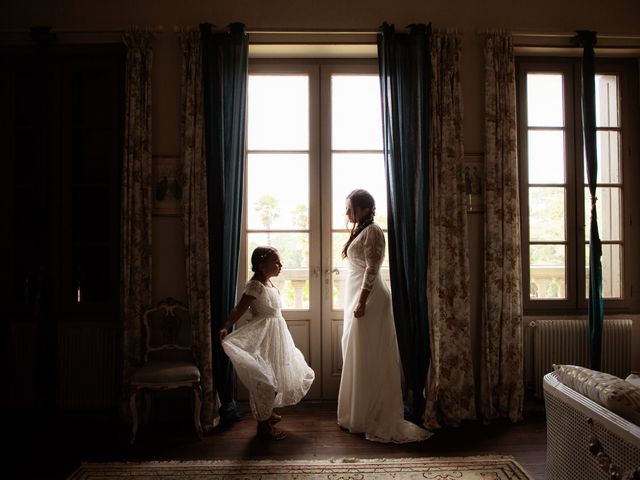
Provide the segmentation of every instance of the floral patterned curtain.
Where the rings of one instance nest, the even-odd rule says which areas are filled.
[[[521,417],[524,391],[523,378],[522,287],[520,221],[517,154],[515,72],[512,36],[504,33],[490,33],[485,35],[484,49],[485,65],[485,190],[484,301],[481,343],[481,396],[480,403],[481,415],[486,420],[506,415],[514,422]]]
[[[188,304],[192,321],[193,342],[196,359],[201,372],[202,402],[201,419],[205,430],[211,429],[219,423],[218,410],[218,402],[213,383],[210,288],[207,192],[203,101],[201,36],[198,29],[179,32],[179,39],[182,57],[181,80],[181,90],[182,112],[181,118],[182,148],[181,157],[183,181],[182,217],[184,230],[185,260]]]
[[[127,48],[125,91],[125,130],[122,177],[121,230],[121,298],[123,333],[123,386],[128,386],[132,369],[142,362],[142,340],[141,323],[142,313],[152,302],[152,249],[152,163],[151,136],[152,132],[151,107],[151,70],[153,57],[152,44],[153,37],[150,33],[133,30],[124,34],[124,42]],[[123,399],[123,412],[128,415],[128,399]],[[127,389],[123,387],[123,395],[127,395]]]
[[[458,426],[462,420],[476,418],[470,327],[470,277],[467,240],[467,224],[463,167],[463,107],[459,74],[461,49],[461,40],[458,34],[450,32],[435,32],[432,39],[431,58],[433,76],[431,86],[431,153],[429,173],[430,213],[430,229],[428,287],[431,351],[431,364],[428,378],[427,407],[425,413],[425,426],[431,430],[443,424]]]

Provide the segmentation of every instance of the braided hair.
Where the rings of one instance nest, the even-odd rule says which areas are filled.
[[[369,209],[368,214],[358,222],[354,224],[351,230],[350,235],[342,250],[342,257],[347,258],[347,251],[350,245],[363,230],[374,222],[375,208],[375,201],[372,195],[368,191],[361,189],[355,189],[347,197],[351,204],[351,208],[354,209],[358,207],[362,209]]]

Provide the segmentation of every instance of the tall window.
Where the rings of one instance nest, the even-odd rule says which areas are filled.
[[[518,62],[519,150],[521,184],[523,265],[525,284],[525,310],[529,312],[554,311],[585,312],[588,295],[589,259],[590,194],[588,189],[582,137],[580,75],[580,59],[565,60],[520,58]],[[637,190],[634,186],[634,170],[638,157],[635,138],[637,134],[637,68],[627,61],[599,63],[596,75],[596,111],[598,171],[597,182],[597,216],[602,247],[603,295],[606,311],[628,311],[638,306],[633,299],[633,283],[638,273],[633,251],[633,227],[631,206],[639,204]]]
[[[247,180],[246,218],[248,254],[248,271],[251,267],[250,254],[257,245],[272,245],[279,249],[283,265],[282,275],[275,279],[282,294],[284,308],[309,309],[309,293],[310,195],[309,188],[311,148],[309,131],[310,89],[310,76],[302,72],[294,72],[285,75],[269,74],[253,74],[249,76],[248,91]]]
[[[354,188],[364,188],[371,192],[377,201],[376,220],[386,233],[386,186],[383,156],[379,80],[375,62],[333,63],[319,61],[286,63],[256,62],[251,65],[248,86],[248,126],[246,164],[246,253],[247,277],[251,276],[250,254],[257,245],[272,245],[278,248],[284,264],[281,274],[272,281],[280,288],[284,310],[314,309],[311,292],[314,288],[314,278],[323,275],[331,281],[321,287],[331,294],[333,309],[342,309],[342,284],[347,264],[340,254],[348,236],[345,213],[345,198]],[[388,259],[382,267],[383,276],[388,280]]]

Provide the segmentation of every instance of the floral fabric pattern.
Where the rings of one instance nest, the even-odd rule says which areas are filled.
[[[385,238],[382,229],[376,224],[372,224],[364,229],[360,234],[362,241],[354,242],[349,246],[349,250],[354,249],[353,262],[364,268],[364,274],[361,288],[371,290],[374,284],[385,256]],[[350,253],[348,257],[353,257]],[[364,262],[360,261],[364,258]]]
[[[183,188],[182,216],[184,235],[187,300],[192,322],[193,342],[195,358],[201,373],[202,403],[201,419],[204,430],[209,430],[219,423],[218,410],[219,404],[213,381],[209,259],[208,217],[204,125],[201,38],[199,30],[191,29],[178,33],[182,58],[181,77],[181,99],[182,103],[181,124],[181,133],[182,143],[181,160]]]
[[[459,77],[461,44],[459,35],[449,32],[435,32],[432,39],[431,58],[432,69],[431,110],[431,149],[429,173],[430,232],[428,280],[431,362],[428,376],[427,405],[425,413],[425,426],[431,430],[443,425],[458,426],[462,420],[476,418],[470,327],[470,278],[467,239],[467,223],[463,169],[462,96]]]
[[[613,375],[579,366],[569,365],[554,365],[554,369],[557,373],[560,382],[624,418],[640,426],[640,388],[627,381]]]
[[[132,370],[142,362],[142,313],[152,302],[152,184],[152,154],[151,146],[152,124],[151,99],[151,70],[153,58],[152,44],[153,36],[147,32],[132,30],[124,34],[124,42],[127,47],[125,93],[125,129],[122,176],[121,235],[121,301],[123,332],[123,395],[127,395]],[[125,416],[129,415],[128,398],[123,398],[122,411]]]
[[[510,35],[503,33],[490,33],[485,36],[484,50],[485,64],[485,140],[484,301],[481,346],[481,392],[480,407],[482,417],[486,420],[506,416],[516,422],[522,415],[524,390],[523,374],[522,290],[520,222],[517,152],[515,74],[513,43]]]

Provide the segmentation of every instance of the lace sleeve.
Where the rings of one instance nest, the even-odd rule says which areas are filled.
[[[252,297],[257,298],[263,293],[264,287],[262,283],[256,280],[250,280],[246,285],[243,293]]]
[[[385,243],[384,233],[378,225],[372,224],[364,233],[364,250],[366,265],[362,286],[363,289],[370,290],[372,289],[375,279],[379,272],[382,263],[384,259]]]

